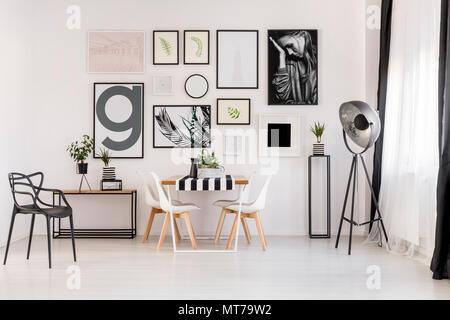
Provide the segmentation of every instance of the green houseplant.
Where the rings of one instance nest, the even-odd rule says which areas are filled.
[[[77,173],[82,174],[87,174],[87,166],[88,164],[84,162],[88,158],[89,154],[93,152],[94,148],[94,143],[93,139],[88,136],[90,135],[83,135],[81,141],[77,141],[73,142],[67,147],[67,151],[68,151],[71,157],[77,164]]]
[[[99,152],[95,155],[101,159],[104,165],[103,170],[103,180],[115,180],[116,177],[115,168],[116,167],[110,166],[112,152],[108,149],[104,148],[101,148]]]
[[[310,129],[316,138],[317,143],[313,144],[313,155],[324,155],[324,144],[321,143],[322,136],[324,132],[325,128],[325,124],[321,124],[320,122],[314,122],[314,124]]]
[[[210,154],[207,150],[203,149],[198,157],[198,167],[199,165],[198,174],[198,178],[209,178],[224,177],[224,167],[220,165],[220,164],[214,152],[214,151]]]

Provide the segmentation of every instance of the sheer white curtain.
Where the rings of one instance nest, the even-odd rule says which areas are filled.
[[[434,243],[434,225],[436,210],[436,188],[438,168],[438,105],[437,98],[438,76],[440,5],[440,0],[394,0],[393,5],[388,84],[386,105],[380,198],[380,207],[388,234],[391,251],[401,254],[431,257]],[[375,224],[368,239],[375,240],[379,238],[379,229]]]

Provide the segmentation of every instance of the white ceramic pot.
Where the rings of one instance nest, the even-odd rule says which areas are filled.
[[[313,155],[324,155],[324,144],[320,143],[317,143],[313,144]]]
[[[107,166],[109,167],[103,167],[103,180],[115,180],[116,178],[115,167]]]
[[[224,169],[222,168],[200,168],[199,167],[197,176],[199,179],[208,178],[221,178],[225,177]]]

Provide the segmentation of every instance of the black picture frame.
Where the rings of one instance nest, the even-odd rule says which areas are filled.
[[[211,41],[210,35],[210,31],[208,30],[184,30],[183,33],[183,63],[186,65],[209,65],[210,63],[210,39]],[[206,32],[208,35],[208,52],[207,56],[208,60],[206,63],[192,63],[186,62],[186,33],[188,32]]]
[[[219,125],[250,125],[251,123],[251,99],[249,98],[217,98],[216,101],[216,124]],[[244,123],[233,123],[219,122],[219,101],[223,101],[226,100],[232,100],[230,101],[237,100],[241,100],[248,101],[248,112],[249,116],[248,118],[248,122]]]
[[[244,30],[222,29],[220,30],[216,30],[216,88],[219,89],[259,89],[259,30]],[[219,57],[219,33],[222,32],[255,32],[256,34],[256,86],[254,87],[220,87],[219,84],[219,62],[220,64]]]
[[[124,157],[110,156],[111,159],[144,159],[144,141],[145,137],[144,132],[144,127],[145,121],[144,123],[145,105],[145,86],[143,82],[94,82],[93,85],[93,137],[94,143],[93,148],[94,146],[93,159],[99,159],[102,157],[97,156],[95,151],[96,149],[95,141],[96,133],[96,86],[99,85],[142,85],[142,99],[141,128],[141,155],[136,157]],[[111,150],[112,154],[115,152]]]
[[[153,148],[156,149],[164,149],[181,148],[185,148],[189,149],[196,148],[198,147],[187,147],[167,146],[156,146],[155,143],[155,126],[156,128],[155,112],[156,108],[160,108],[164,107],[167,108],[188,107],[205,107],[209,108],[210,119],[208,128],[209,128],[210,133],[210,137],[209,146],[203,148],[210,148],[212,143],[211,138],[211,109],[212,111],[211,105],[195,104],[192,104],[188,105],[153,105]]]
[[[268,88],[267,93],[268,105],[281,106],[317,106],[319,99],[319,61],[319,54],[318,50],[319,44],[318,29],[268,29],[267,32],[267,66],[268,74],[267,72]],[[305,31],[314,34],[316,49],[316,86],[317,98],[315,103],[276,103],[273,98],[274,94],[272,82],[272,75],[276,72],[277,67],[271,63],[276,50],[270,40],[271,34],[275,33],[288,32],[292,31]]]
[[[153,30],[153,65],[179,65],[179,31],[177,30]],[[175,32],[177,35],[177,48],[176,52],[177,56],[177,62],[175,63],[161,63],[155,62],[155,34],[159,32]]]
[[[203,75],[199,74],[191,74],[186,80],[184,86],[185,91],[188,96],[194,99],[199,99],[203,97],[208,93],[209,89],[209,83],[208,81]],[[194,76],[199,76],[203,78],[206,82],[207,86],[207,88],[205,92],[202,96],[196,97],[190,95],[186,87],[187,81]]]

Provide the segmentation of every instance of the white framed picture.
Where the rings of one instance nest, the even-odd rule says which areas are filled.
[[[217,66],[216,70],[217,81],[216,83],[217,89],[258,89],[258,55],[259,35],[258,30],[217,30],[217,35],[216,39],[217,47]]]
[[[87,32],[87,69],[88,73],[145,73],[145,31],[108,31],[92,30]]]
[[[259,155],[262,157],[300,157],[300,116],[296,113],[292,113],[290,114],[261,114],[259,117]]]
[[[94,158],[98,158],[98,154],[101,148],[105,148],[111,150],[111,158],[143,158],[144,138],[143,132],[144,128],[144,83],[94,83],[94,154]]]
[[[176,30],[153,30],[153,65],[179,65],[179,32]]]
[[[158,76],[153,76],[152,81],[153,79],[153,95],[173,95],[173,81],[172,76],[166,75],[156,75]]]
[[[210,37],[209,30],[184,30],[184,64],[199,65],[205,64],[209,64],[209,56],[210,52],[209,45],[209,41]]]

